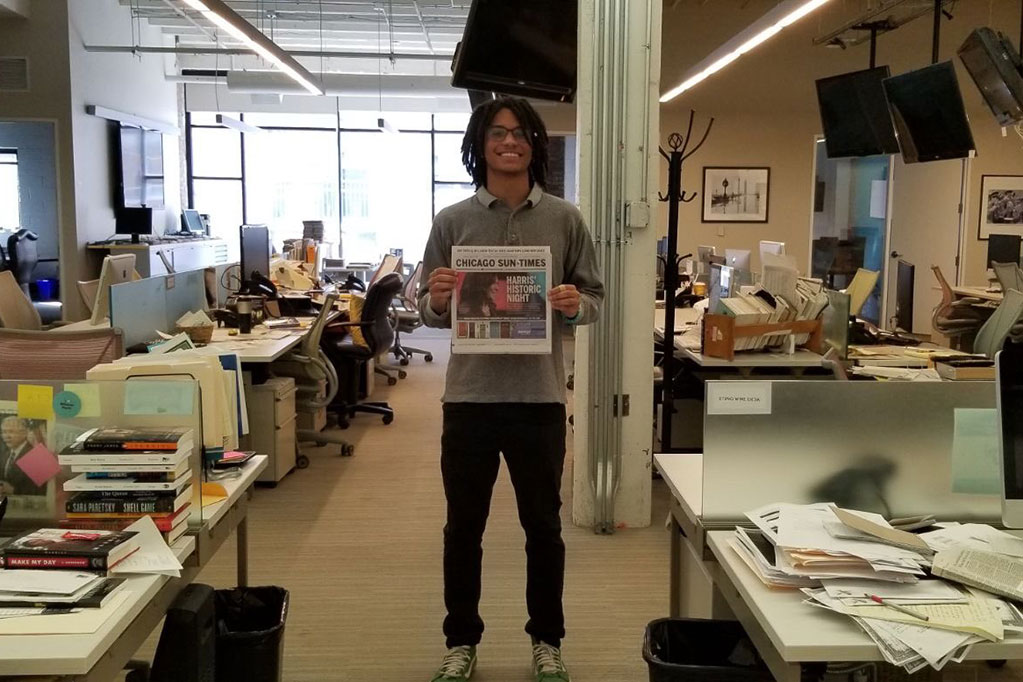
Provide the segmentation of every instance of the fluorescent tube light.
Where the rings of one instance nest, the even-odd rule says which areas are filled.
[[[251,24],[235,12],[222,0],[185,0],[186,4],[200,12],[209,20],[242,42],[256,53],[279,68],[312,94],[323,95],[321,88],[312,82],[315,77],[296,60]]]
[[[245,133],[259,133],[264,132],[262,128],[228,116],[216,114],[216,122],[221,125]]]
[[[779,33],[783,30],[828,2],[830,0],[785,0],[720,47],[690,70],[679,85],[660,96],[660,103],[668,102],[733,62]]]

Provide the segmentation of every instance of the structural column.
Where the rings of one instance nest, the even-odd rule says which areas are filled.
[[[579,3],[579,63],[577,100],[580,208],[591,230],[607,293],[600,322],[578,330],[576,343],[573,519],[577,525],[591,526],[598,532],[650,524],[651,458],[653,406],[653,312],[657,227],[653,223],[658,180],[659,96],[661,0],[593,0]]]

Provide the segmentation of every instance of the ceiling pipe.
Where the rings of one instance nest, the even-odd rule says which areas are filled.
[[[201,55],[219,55],[234,56],[251,55],[253,50],[245,48],[218,48],[198,46],[127,46],[105,45],[88,45],[84,47],[87,52],[108,53],[154,54]],[[452,54],[397,53],[361,52],[320,50],[286,50],[292,57],[312,57],[362,59],[385,59],[435,61],[451,62]]]

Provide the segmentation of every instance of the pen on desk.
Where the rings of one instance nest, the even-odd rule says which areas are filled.
[[[897,604],[892,603],[883,599],[877,595],[868,594],[867,596],[873,601],[877,603],[914,617],[924,621],[929,621],[929,616],[928,616],[917,611]]]

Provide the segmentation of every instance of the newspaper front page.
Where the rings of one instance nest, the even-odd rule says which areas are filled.
[[[467,354],[545,354],[551,352],[551,330],[552,310],[547,296],[551,278],[551,253],[549,247],[453,246],[451,264],[458,277],[452,302],[452,352]]]

